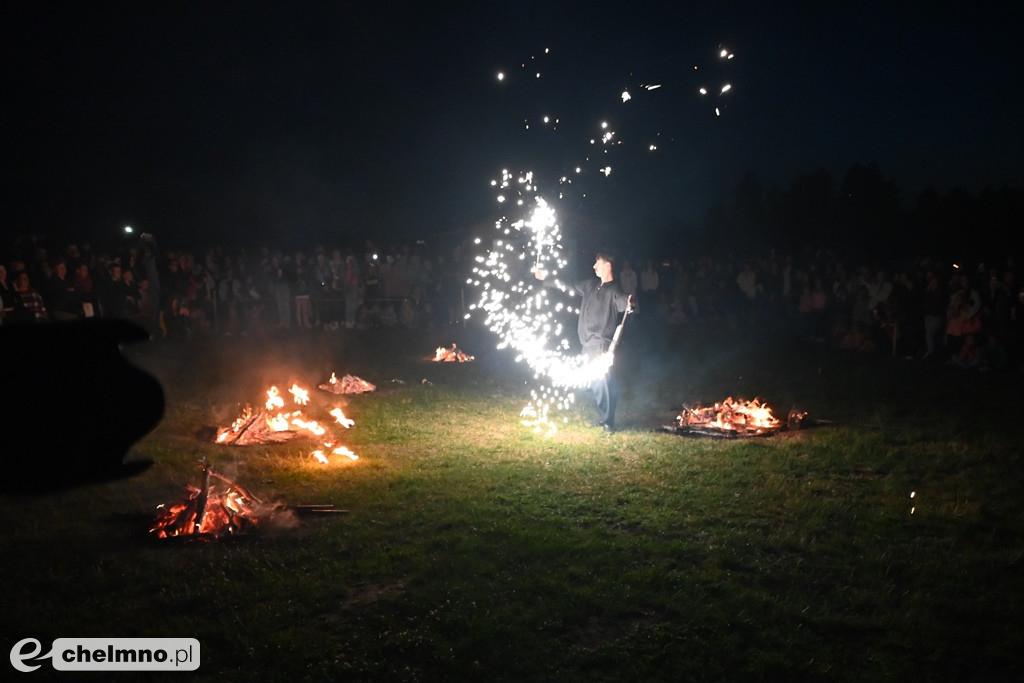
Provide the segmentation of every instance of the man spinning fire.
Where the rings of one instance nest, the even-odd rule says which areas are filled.
[[[596,278],[588,278],[573,284],[572,288],[582,296],[578,322],[578,334],[583,354],[589,358],[594,358],[606,353],[614,353],[621,331],[620,314],[633,312],[636,305],[635,296],[625,294],[614,277],[615,256],[610,252],[602,251],[597,253],[593,267]],[[618,384],[610,370],[591,382],[589,389],[598,411],[598,419],[595,425],[610,433],[615,431],[615,415],[619,392]],[[544,269],[537,269],[534,273],[537,279],[543,281],[546,286],[555,286],[555,282]]]

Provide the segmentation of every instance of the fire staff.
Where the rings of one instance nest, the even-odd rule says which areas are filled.
[[[596,278],[587,278],[571,285],[582,297],[578,322],[578,334],[583,354],[592,358],[609,352],[619,324],[619,314],[634,310],[636,303],[634,295],[625,294],[614,277],[615,256],[610,252],[597,252],[593,267]],[[610,370],[591,383],[589,390],[597,406],[598,418],[596,425],[610,433],[615,430],[615,415],[619,392],[618,383]],[[544,269],[537,269],[534,276],[548,286],[556,285],[555,281]]]

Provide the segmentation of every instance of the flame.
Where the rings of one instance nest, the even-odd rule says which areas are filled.
[[[341,408],[335,408],[328,413],[334,417],[338,423],[347,428],[351,428],[354,424],[354,420],[347,418]]]
[[[279,392],[276,386],[272,386],[267,391],[266,409],[269,410],[279,409],[284,407],[284,400],[280,396]]]
[[[307,405],[309,401],[309,395],[307,390],[299,387],[297,385],[293,384],[289,391],[292,395],[295,403],[303,406]]]
[[[317,436],[321,436],[326,433],[326,429],[319,424],[318,422],[310,420],[305,420],[298,416],[292,418],[290,423],[291,425],[307,431]]]

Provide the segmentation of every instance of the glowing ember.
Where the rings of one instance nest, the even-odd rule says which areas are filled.
[[[474,357],[457,348],[457,345],[453,343],[450,349],[443,347],[437,347],[433,360],[436,362],[458,362],[460,363],[473,361]]]

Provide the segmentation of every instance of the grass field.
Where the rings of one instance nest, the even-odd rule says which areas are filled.
[[[479,331],[296,334],[258,341],[225,338],[127,350],[128,357],[162,381],[169,405],[162,423],[133,450],[156,464],[136,478],[51,495],[2,499],[2,627],[7,647],[28,636],[48,645],[56,637],[193,637],[202,643],[201,667],[194,673],[145,674],[137,679],[222,681],[439,680],[676,681],[684,680],[1009,681],[1024,678],[1024,499],[1022,491],[1022,376],[972,373],[902,360],[746,339],[692,338],[647,345],[637,336],[619,366],[625,378],[618,433],[609,436],[588,426],[591,406],[581,399],[552,439],[533,435],[517,421],[530,387],[528,374]],[[360,459],[321,465],[309,456],[311,439],[241,449],[215,445],[198,435],[231,422],[241,402],[259,403],[268,384],[316,386],[333,372],[355,374],[380,386],[374,394],[345,397],[344,411],[356,424],[340,436]],[[295,525],[214,541],[155,539],[146,532],[159,504],[182,500],[186,483],[198,484],[200,457],[265,499],[334,505],[348,513],[298,519]],[[686,438],[659,431],[686,404],[727,398],[763,398],[780,414],[797,405],[824,424],[759,439]],[[478,358],[469,364],[430,363],[434,347],[455,342]],[[310,413],[334,403],[332,395],[315,391]],[[132,680],[129,674],[101,677],[78,673],[76,680]],[[40,436],[39,464],[46,468],[45,437]]]

